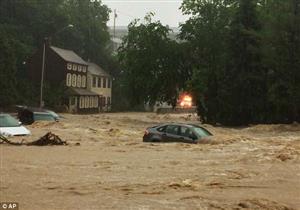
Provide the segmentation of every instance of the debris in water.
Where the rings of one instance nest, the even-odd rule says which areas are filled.
[[[34,146],[38,146],[55,145],[67,145],[69,144],[65,141],[64,141],[58,136],[50,132],[48,132],[48,133],[39,139],[35,141],[27,143],[21,142],[12,142],[8,140],[8,139],[1,135],[0,136],[0,143],[5,143],[13,145],[21,145]]]

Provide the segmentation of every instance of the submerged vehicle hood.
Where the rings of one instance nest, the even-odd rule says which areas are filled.
[[[31,133],[28,129],[23,126],[20,126],[16,127],[0,127],[0,134],[5,136],[9,136],[24,135],[30,135]]]

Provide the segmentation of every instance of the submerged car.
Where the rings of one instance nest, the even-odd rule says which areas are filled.
[[[18,109],[18,117],[22,123],[27,124],[31,124],[36,121],[59,121],[59,115],[58,115],[54,112],[53,111],[39,108],[27,107],[19,106]]]
[[[172,123],[170,124],[165,124],[147,128],[143,137],[143,141],[146,142],[178,142],[193,143],[197,143],[201,141],[203,139],[213,135],[209,131],[202,127],[197,125],[189,124]]]
[[[6,136],[13,136],[30,135],[31,133],[31,132],[23,126],[22,127],[21,122],[18,121],[10,115],[8,114],[0,114],[0,134]]]

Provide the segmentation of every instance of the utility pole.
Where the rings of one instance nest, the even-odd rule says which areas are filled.
[[[49,39],[45,37],[43,43],[43,48],[42,63],[41,79],[40,90],[40,107],[41,109],[44,105],[43,98],[43,89],[44,77],[45,61],[45,57],[46,45],[46,41],[50,41],[46,39]]]
[[[44,37],[43,47],[42,62],[41,78],[40,89],[40,100],[39,107],[42,108],[44,106],[43,95],[44,77],[45,69],[46,50],[46,42],[50,45],[49,41],[51,38],[51,36],[47,36],[49,37]],[[52,37],[57,34],[61,32],[67,28],[71,28],[74,26],[71,24],[69,24],[56,32],[52,34]]]

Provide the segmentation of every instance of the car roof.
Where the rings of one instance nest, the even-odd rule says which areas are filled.
[[[37,114],[48,115],[52,116],[52,114],[48,112],[34,112],[32,113]]]
[[[53,111],[41,108],[37,107],[33,107],[21,106],[17,106],[17,108],[18,108],[22,111],[26,111],[24,110],[29,111],[34,113],[43,114],[41,113],[48,114],[49,114],[50,111],[53,112]]]
[[[158,125],[158,126],[162,127],[160,126],[174,125],[180,126],[193,127],[200,127],[200,126],[192,124],[178,123],[170,122],[172,123],[166,123]]]
[[[10,114],[4,113],[0,113],[0,116],[12,116]]]

